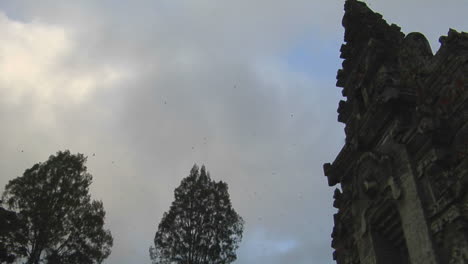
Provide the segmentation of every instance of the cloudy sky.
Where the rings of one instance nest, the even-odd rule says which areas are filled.
[[[339,50],[343,37],[341,21],[344,0],[235,0],[87,0],[79,1],[43,0],[1,0],[0,7],[0,190],[11,179],[21,175],[24,170],[59,150],[68,149],[88,155],[88,169],[93,174],[92,197],[103,201],[107,214],[106,221],[114,236],[113,251],[106,264],[149,263],[148,250],[161,217],[173,200],[173,190],[188,173],[194,163],[205,164],[213,179],[227,181],[233,205],[246,222],[243,240],[238,251],[238,264],[270,263],[331,264],[330,234],[333,222],[332,193],[322,172],[322,163],[333,161],[344,142],[343,126],[336,121],[336,109],[342,93],[335,85],[336,70],[340,67]],[[367,0],[370,7],[383,14],[389,22],[399,24],[404,32],[419,31],[427,35],[434,51],[438,49],[438,36],[446,34],[450,27],[468,32],[468,0],[462,0]]]

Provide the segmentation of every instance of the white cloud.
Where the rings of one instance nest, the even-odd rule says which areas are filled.
[[[78,48],[78,43],[74,42],[65,28],[36,21],[26,23],[12,20],[0,11],[0,31],[3,37],[0,46],[0,91],[3,95],[1,101],[4,104],[22,105],[26,107],[32,107],[31,112],[42,125],[54,125],[54,116],[57,108],[85,103],[96,90],[107,88],[124,79],[129,77],[129,73],[109,65],[95,65],[88,69],[74,69],[70,61],[73,61],[74,51]]]
[[[25,94],[33,92],[40,101],[49,101],[53,94],[53,87],[49,83],[51,73],[57,66],[58,60],[68,52],[70,47],[70,43],[66,37],[64,29],[56,26],[50,26],[35,22],[27,24],[10,20],[6,15],[0,12],[0,32],[2,32],[2,41],[0,44],[0,71],[3,73],[0,76],[0,86],[2,90],[8,89],[8,98],[10,103],[19,103]]]

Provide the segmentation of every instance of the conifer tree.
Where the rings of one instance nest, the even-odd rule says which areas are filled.
[[[154,239],[154,247],[150,247],[150,256],[154,264],[167,264],[171,263],[184,264],[225,264],[233,262],[236,258],[236,250],[242,238],[243,227],[244,221],[232,207],[226,182],[214,182],[203,165],[199,171],[198,165],[194,165],[189,176],[183,179],[179,187],[174,190],[175,198],[168,212],[164,213]]]

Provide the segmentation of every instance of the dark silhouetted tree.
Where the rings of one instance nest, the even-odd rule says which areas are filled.
[[[23,241],[14,241],[24,247],[27,264],[50,263],[74,263],[87,264],[102,263],[110,254],[113,241],[110,231],[104,229],[104,223],[105,213],[102,202],[91,200],[89,192],[89,187],[92,181],[92,175],[88,173],[85,165],[86,159],[82,154],[71,154],[68,150],[51,156],[46,162],[36,164],[31,168],[26,170],[23,175],[12,180],[6,185],[3,198],[8,209],[15,211],[24,224],[21,234]]]
[[[204,166],[200,169],[194,164],[189,176],[183,179],[180,185],[174,190],[175,198],[168,212],[164,213],[154,239],[154,247],[150,247],[150,257],[155,264],[227,264],[236,260],[236,250],[242,238],[244,221],[231,206],[227,183],[221,182],[216,182],[211,179]]]
[[[23,245],[25,241],[25,237],[23,235],[24,231],[23,229],[25,226],[21,218],[14,212],[6,209],[1,206],[2,202],[0,200],[0,263],[12,263],[18,258],[26,256],[26,249]]]

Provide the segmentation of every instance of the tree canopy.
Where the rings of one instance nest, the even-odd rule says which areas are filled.
[[[23,223],[17,213],[6,209],[1,206],[2,202],[0,200],[0,263],[13,263],[18,257],[25,256],[26,252],[26,248],[23,246],[25,239],[21,232],[24,227]]]
[[[199,170],[198,166],[194,164],[189,176],[183,179],[180,185],[174,191],[175,199],[170,207],[169,211],[164,214],[154,238],[154,247],[150,247],[150,256],[154,264],[167,264],[171,263],[184,264],[224,264],[233,262],[236,258],[236,251],[242,238],[244,221],[232,207],[228,191],[228,186],[224,181],[216,182],[211,179],[204,166]]]
[[[104,229],[105,212],[101,201],[90,200],[89,187],[92,182],[92,175],[88,173],[85,165],[86,159],[82,154],[71,154],[68,150],[52,155],[45,163],[38,163],[25,171],[23,175],[12,180],[6,185],[3,199],[8,209],[14,211],[21,220],[24,226],[18,229],[19,234],[15,236],[5,236],[8,240],[6,244],[21,244],[28,264],[37,264],[44,261],[48,263],[72,263],[89,264],[100,263],[109,256],[113,242],[110,231]]]

